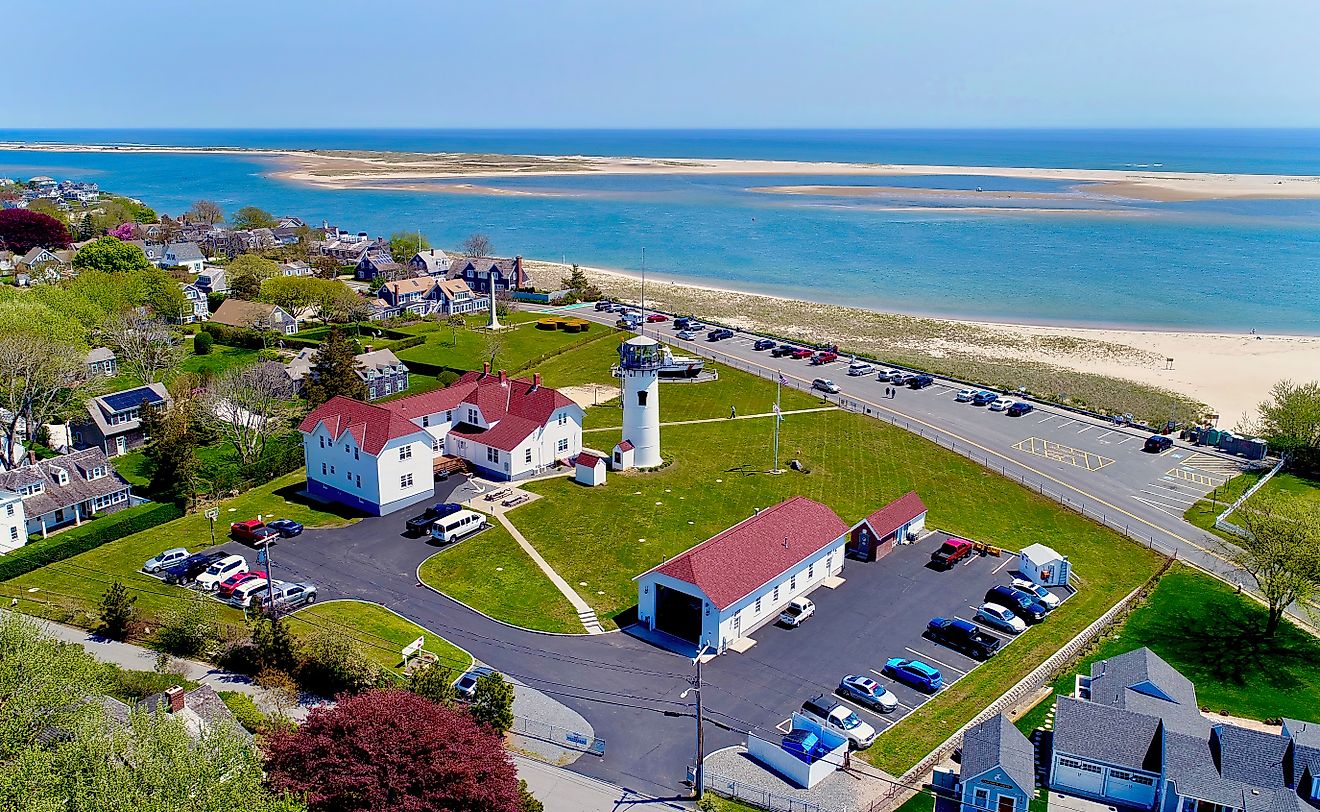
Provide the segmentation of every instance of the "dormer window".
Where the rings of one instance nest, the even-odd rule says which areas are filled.
[[[68,485],[69,477],[66,470],[59,468],[52,468],[55,479],[58,485],[63,486]]]
[[[88,471],[87,478],[90,481],[99,479],[105,476],[107,472],[106,467],[98,465],[92,468]]]

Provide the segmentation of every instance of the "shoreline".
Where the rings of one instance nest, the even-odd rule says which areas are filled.
[[[269,158],[281,167],[269,174],[282,180],[334,189],[351,189],[385,181],[397,182],[523,176],[637,175],[846,176],[906,177],[923,176],[995,177],[1094,184],[1087,191],[1130,199],[1163,202],[1224,199],[1259,200],[1320,199],[1320,176],[1071,168],[918,165],[751,159],[654,158],[569,155],[565,156],[394,152],[362,150],[302,150],[212,146],[160,146],[137,144],[76,144],[0,141],[0,151],[196,154],[217,154]]]
[[[941,369],[945,374],[966,379],[1003,380],[1040,392],[1076,392],[1095,405],[1105,399],[1130,397],[1131,411],[1170,408],[1149,403],[1161,391],[1172,393],[1166,402],[1182,402],[1180,419],[1217,413],[1219,427],[1234,428],[1251,413],[1278,380],[1296,376],[1296,370],[1320,369],[1320,335],[1255,334],[1216,330],[1028,324],[885,312],[859,307],[817,302],[774,294],[748,293],[705,284],[660,279],[648,274],[646,300],[673,312],[692,313],[704,319],[808,342],[832,342],[857,352],[902,365]],[[579,266],[606,295],[638,302],[640,274],[624,270]],[[525,259],[532,273],[568,275],[569,264]],[[1194,401],[1208,406],[1195,415],[1185,413]],[[1173,369],[1166,369],[1166,358],[1174,358]]]

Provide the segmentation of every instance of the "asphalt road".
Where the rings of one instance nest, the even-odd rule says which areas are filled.
[[[735,337],[716,342],[679,340],[671,322],[646,325],[646,333],[685,352],[714,360],[773,380],[781,374],[791,387],[809,391],[815,378],[831,379],[841,391],[827,398],[843,407],[887,421],[940,443],[1165,553],[1184,559],[1235,582],[1251,583],[1218,554],[1216,537],[1186,522],[1181,516],[1195,501],[1244,469],[1242,459],[1178,441],[1162,455],[1142,452],[1146,433],[1036,402],[1032,412],[1018,419],[953,399],[965,385],[936,377],[935,385],[919,390],[896,388],[873,375],[849,377],[847,357],[821,366],[752,349],[757,336],[735,331]],[[617,316],[585,307],[572,309],[573,314],[612,326]]]

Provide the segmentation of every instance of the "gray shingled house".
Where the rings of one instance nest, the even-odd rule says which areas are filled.
[[[11,470],[0,472],[0,489],[11,491],[21,496],[28,535],[46,535],[51,530],[70,524],[78,524],[95,516],[115,512],[129,506],[131,501],[130,485],[115,470],[100,447],[93,447],[52,458],[38,460]]]
[[[1035,795],[1035,753],[1033,744],[1001,713],[967,730],[964,735],[959,783],[962,812],[1026,812],[1029,802]]]

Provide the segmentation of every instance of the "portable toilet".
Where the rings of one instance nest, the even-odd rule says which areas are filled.
[[[1226,450],[1231,446],[1234,439],[1234,434],[1230,431],[1225,430],[1221,432],[1217,442],[1215,443],[1216,447],[1222,450]]]
[[[1221,432],[1218,428],[1212,428],[1205,432],[1200,441],[1202,444],[1214,446],[1218,444]]]
[[[1249,460],[1256,461],[1264,459],[1268,450],[1268,444],[1265,440],[1257,438],[1251,438],[1245,441],[1247,446],[1242,453]]]
[[[1031,544],[1019,553],[1019,571],[1036,583],[1043,586],[1060,586],[1067,585],[1070,575],[1070,565],[1067,557],[1042,544]]]

